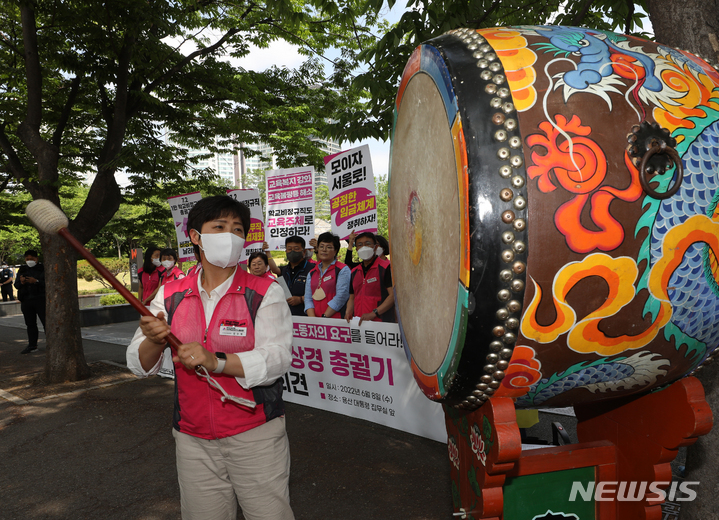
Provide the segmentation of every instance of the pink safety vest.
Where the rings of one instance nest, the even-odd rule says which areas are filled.
[[[142,267],[138,271],[138,275],[142,284],[143,289],[142,300],[150,296],[160,284],[161,280],[162,268],[157,266],[152,273],[146,273]]]
[[[354,295],[354,316],[361,316],[374,310],[382,303],[382,290],[384,283],[384,276],[386,271],[390,266],[389,262],[377,257],[365,276],[361,263],[354,268],[352,274],[352,283]],[[381,317],[376,317],[371,321],[382,321]]]
[[[337,261],[327,269],[320,281],[320,271],[321,263],[317,263],[313,269],[309,273],[312,294],[314,294],[318,287],[322,288],[326,296],[321,300],[313,300],[315,316],[322,317],[328,306],[329,302],[336,296],[336,288],[337,278],[340,272],[346,265]],[[337,312],[331,317],[340,319],[344,317],[338,308]]]
[[[253,350],[255,345],[255,332],[254,323],[258,309],[271,283],[268,279],[253,276],[238,268],[230,287],[218,303],[207,327],[196,274],[168,283],[165,287],[165,307],[172,332],[182,343],[199,342],[210,352],[238,353]],[[271,385],[244,390],[234,376],[223,374],[211,374],[228,394],[252,400],[258,404],[253,410],[230,401],[222,402],[220,391],[210,386],[205,378],[201,377],[178,362],[175,366],[176,386],[173,425],[178,431],[204,439],[214,439],[228,437],[249,430],[284,414],[282,377]]]
[[[169,272],[165,271],[162,275],[161,285],[164,285],[168,283],[185,277],[185,275],[181,269],[175,265]]]

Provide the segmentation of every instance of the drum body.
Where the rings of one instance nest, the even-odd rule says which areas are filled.
[[[406,66],[396,100],[390,171],[389,226],[396,306],[406,351],[419,387],[428,397],[466,409],[476,408],[492,395],[514,397],[518,407],[564,406],[631,395],[662,387],[699,369],[712,356],[719,342],[719,192],[719,74],[701,59],[651,42],[616,34],[569,27],[525,27],[451,31],[418,47]]]

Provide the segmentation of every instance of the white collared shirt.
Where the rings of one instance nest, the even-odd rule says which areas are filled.
[[[245,389],[272,384],[288,370],[291,360],[291,351],[293,326],[292,317],[283,291],[278,284],[272,283],[268,289],[257,312],[255,320],[255,346],[253,350],[234,354],[241,358],[246,377],[235,377],[239,384]],[[135,374],[141,377],[156,374],[161,369],[164,353],[148,372],[143,369],[139,359],[139,346],[146,339],[139,326],[127,350],[127,366]],[[197,276],[199,293],[202,301],[207,327],[218,302],[231,286],[234,274],[209,293],[202,287],[201,280],[202,272]],[[161,286],[151,304],[150,310],[155,317],[161,312],[168,314],[164,304],[164,286]]]

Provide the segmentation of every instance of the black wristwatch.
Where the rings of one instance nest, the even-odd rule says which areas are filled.
[[[378,317],[380,316],[378,312],[378,310],[376,307],[373,311],[376,316]]]
[[[213,370],[213,373],[222,373],[224,369],[226,364],[227,358],[226,354],[222,352],[215,352],[215,355],[217,359],[218,363],[218,364],[215,370]]]

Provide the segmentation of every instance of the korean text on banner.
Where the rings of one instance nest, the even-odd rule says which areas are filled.
[[[294,327],[291,366],[283,378],[284,392],[283,397],[286,401],[359,418],[441,442],[446,442],[447,437],[441,404],[426,399],[416,384],[403,349],[398,324],[365,321],[360,327],[342,320],[293,317]]]
[[[187,216],[192,208],[202,197],[200,191],[167,198],[171,211],[174,222],[178,246],[179,261],[183,262],[195,260],[193,245],[189,238],[189,231],[187,228]]]
[[[265,239],[271,250],[285,250],[285,239],[290,236],[302,236],[307,243],[314,235],[314,184],[315,172],[313,166],[286,169],[269,170],[266,175],[267,215],[265,222]]]
[[[358,233],[366,231],[377,232],[377,215],[374,178],[368,144],[333,155],[327,156],[324,159],[329,189],[332,231],[342,239],[346,239],[352,231]]]
[[[259,190],[257,189],[237,189],[233,190],[227,190],[227,195],[244,204],[249,207],[251,220],[250,229],[245,231],[245,248],[240,261],[243,262],[253,253],[262,251],[262,245],[265,239],[264,215]]]

